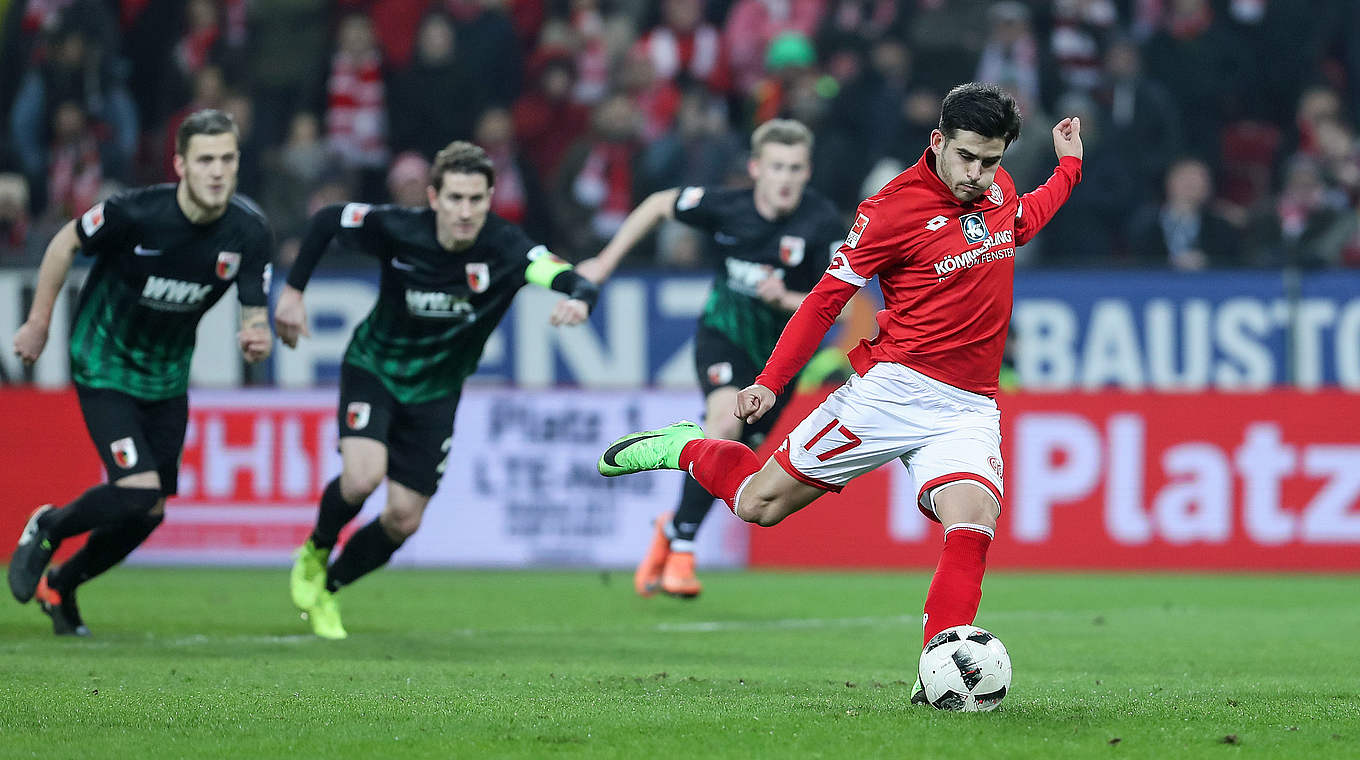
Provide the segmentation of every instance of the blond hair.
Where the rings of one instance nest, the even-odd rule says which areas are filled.
[[[759,156],[764,145],[772,143],[786,145],[806,145],[811,153],[814,140],[812,131],[805,125],[797,120],[777,118],[765,122],[757,127],[752,134],[751,141],[751,150],[752,156]]]

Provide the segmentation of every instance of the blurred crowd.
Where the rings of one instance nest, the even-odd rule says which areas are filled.
[[[1081,116],[1086,150],[1084,181],[1048,231],[1019,253],[1021,266],[1201,268],[1360,266],[1360,3],[1340,0],[794,0],[0,0],[0,113],[0,265],[35,265],[52,231],[94,202],[121,187],[174,180],[171,158],[175,127],[191,111],[209,106],[232,112],[243,130],[240,189],[263,205],[275,228],[282,262],[288,263],[310,212],[343,199],[423,205],[429,157],[452,139],[472,139],[490,152],[498,171],[493,209],[570,259],[593,255],[648,192],[682,184],[742,184],[750,129],[772,116],[800,118],[816,132],[813,184],[846,212],[921,155],[948,87],[973,78],[1005,86],[1021,105],[1026,128],[1003,162],[1023,190],[1044,181],[1054,163],[1049,127],[1063,116]],[[701,266],[699,241],[682,228],[659,234],[649,263],[677,268]]]

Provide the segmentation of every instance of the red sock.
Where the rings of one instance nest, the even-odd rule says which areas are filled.
[[[985,572],[986,554],[992,539],[992,531],[984,526],[961,523],[946,530],[945,543],[925,603],[925,622],[923,646],[936,634],[950,627],[970,624],[974,621],[982,595],[981,584]]]
[[[680,468],[688,471],[695,480],[715,497],[723,500],[735,514],[735,501],[738,489],[745,480],[761,468],[761,464],[752,450],[740,442],[720,439],[698,439],[685,444],[679,459]]]

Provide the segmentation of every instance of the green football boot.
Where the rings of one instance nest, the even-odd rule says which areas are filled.
[[[315,604],[307,610],[307,616],[315,634],[319,637],[334,640],[347,639],[347,633],[343,627],[338,604],[333,593],[323,587],[317,597]]]
[[[295,561],[290,572],[290,589],[292,600],[295,606],[302,610],[308,610],[316,605],[318,597],[325,589],[325,583],[329,550],[315,547],[310,539],[295,552]]]
[[[912,689],[910,700],[910,704],[914,705],[921,704],[929,704],[925,692],[921,679],[918,675]]]
[[[697,425],[688,421],[682,421],[659,429],[632,433],[616,440],[605,451],[597,463],[597,468],[601,475],[611,477],[649,470],[668,469],[679,469],[679,458],[684,445],[693,440],[704,438],[703,430]]]

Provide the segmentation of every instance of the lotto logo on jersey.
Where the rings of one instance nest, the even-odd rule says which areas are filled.
[[[372,408],[368,402],[352,402],[347,406],[346,413],[346,425],[351,430],[362,430],[368,425]]]
[[[491,278],[488,264],[483,262],[466,263],[466,272],[467,282],[469,287],[473,293],[481,293],[486,291],[489,287],[491,283]]]
[[[966,243],[972,245],[980,243],[987,239],[989,233],[982,212],[961,216],[960,221]]]
[[[800,264],[804,258],[806,242],[804,238],[795,236],[782,236],[779,249],[781,262],[786,266],[794,267]]]
[[[733,370],[731,362],[721,362],[710,365],[707,369],[707,376],[711,384],[715,386],[724,386],[730,384],[733,378]]]
[[[111,452],[116,463],[121,469],[129,469],[135,466],[139,459],[134,440],[130,437],[126,437],[112,442],[110,445]]]
[[[349,203],[342,209],[340,222],[342,227],[349,228],[357,228],[362,226],[364,219],[371,209],[370,204],[354,203]]]
[[[91,236],[103,226],[105,220],[104,211],[104,203],[102,202],[90,208],[81,218],[82,229],[87,237]]]
[[[1002,205],[1004,198],[1004,192],[999,184],[993,183],[989,188],[987,194],[987,198],[994,204],[998,206]]]
[[[859,213],[851,229],[845,239],[845,245],[851,248],[855,248],[866,230],[870,220],[866,214]]]
[[[218,278],[224,280],[231,280],[238,272],[241,259],[241,254],[238,252],[223,251],[218,254],[215,271]]]

